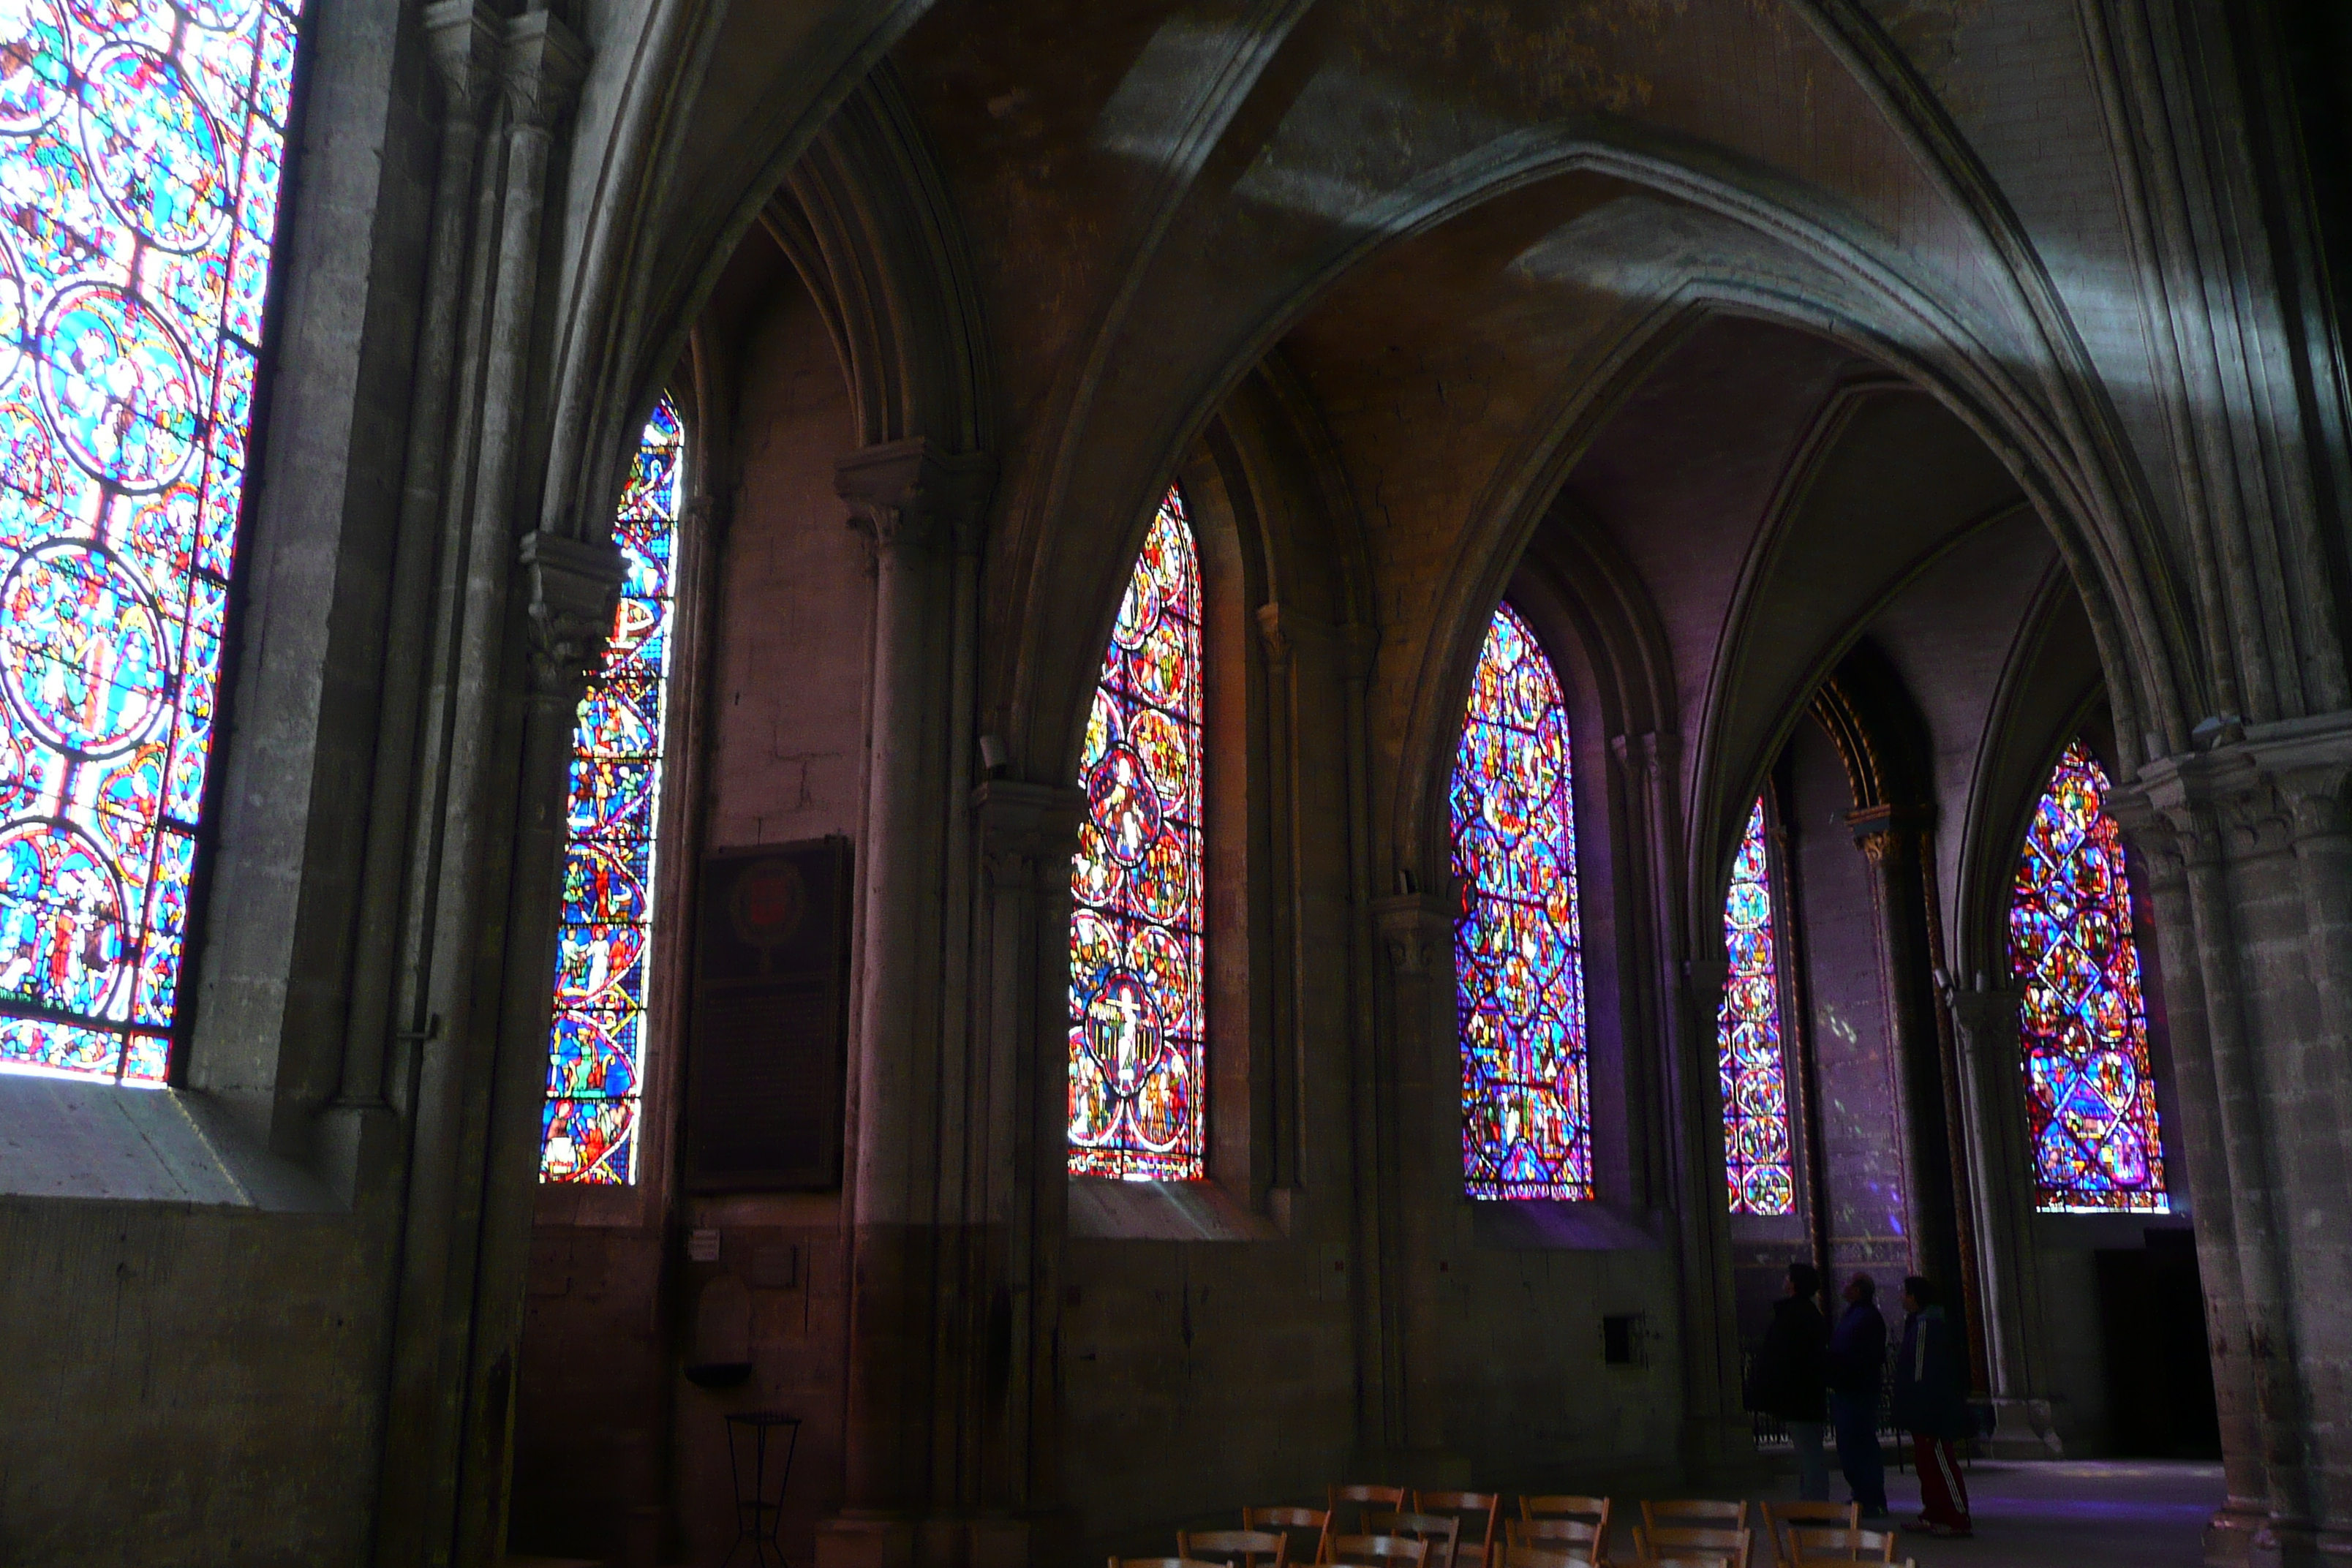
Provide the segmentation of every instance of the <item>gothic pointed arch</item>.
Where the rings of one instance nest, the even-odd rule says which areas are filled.
[[[2038,1205],[2044,1212],[2169,1212],[2169,1201],[2147,1014],[2121,829],[2104,802],[2111,784],[2105,771],[2079,739],[2070,742],[2053,769],[2028,827],[2017,865],[2010,916],[2011,971],[2023,995],[2021,1028],[2030,1142]]]
[[[1087,723],[1079,772],[1087,806],[1073,866],[1068,1077],[1069,1173],[1130,1180],[1200,1180],[1206,1175],[1207,1111],[1202,575],[1199,556],[1181,489],[1171,484],[1150,525],[1114,623]]]
[[[639,1140],[658,877],[656,866],[675,626],[673,569],[685,436],[677,407],[665,395],[647,420],[618,509],[613,533],[626,567],[610,638],[578,706],[567,795],[565,857],[540,1167],[541,1181],[628,1185],[640,1177]]]
[[[1506,603],[1489,623],[1465,706],[1451,791],[1457,1019],[1461,1054],[1464,1188],[1479,1199],[1591,1199],[1594,1190],[1591,1105],[1577,879],[1574,797],[1567,711],[1559,676],[1525,620]]]

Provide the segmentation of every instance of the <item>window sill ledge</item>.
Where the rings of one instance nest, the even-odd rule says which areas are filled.
[[[174,1090],[135,1089],[21,1074],[0,1074],[0,1194],[37,1198],[167,1203],[294,1212],[334,1211],[346,1207],[325,1185],[290,1163],[252,1144],[204,1095]]]

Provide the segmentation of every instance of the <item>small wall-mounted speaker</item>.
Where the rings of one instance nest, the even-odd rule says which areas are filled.
[[[839,837],[706,855],[698,888],[694,995],[688,1050],[683,1180],[690,1191],[826,1190],[840,1184],[844,1123],[847,954],[851,892],[848,840]]]

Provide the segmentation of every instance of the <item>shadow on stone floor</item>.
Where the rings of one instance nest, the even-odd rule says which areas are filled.
[[[2221,1465],[2147,1460],[1979,1462],[1966,1472],[1977,1531],[1969,1540],[1939,1540],[1904,1529],[1899,1555],[1916,1558],[1921,1568],[1977,1564],[2012,1568],[2198,1568],[2202,1561],[2200,1540],[2205,1522],[2223,1498]],[[1887,1495],[1897,1525],[1916,1516],[1920,1501],[1916,1472],[1889,1472]],[[1793,1479],[1767,1495],[1772,1499],[1794,1496]],[[1833,1476],[1833,1497],[1844,1496]]]

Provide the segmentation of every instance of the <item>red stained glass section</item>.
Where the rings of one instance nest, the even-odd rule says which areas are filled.
[[[2034,814],[2015,878],[2010,923],[2012,972],[2023,993],[2021,1028],[2028,1110],[2039,1206],[2043,1212],[2168,1211],[2141,980],[2120,830],[2102,805],[2110,781],[2079,741],[2062,756]]]
[[[1171,486],[1154,517],[1118,611],[1088,721],[1079,776],[1088,805],[1074,864],[1069,1029],[1068,1167],[1071,1173],[1133,1180],[1196,1180],[1204,1176],[1204,1105],[1202,643],[1200,569],[1181,493]]]

